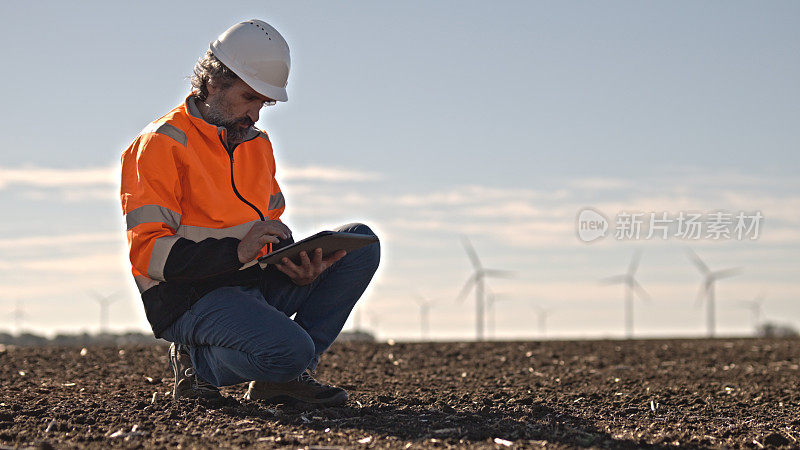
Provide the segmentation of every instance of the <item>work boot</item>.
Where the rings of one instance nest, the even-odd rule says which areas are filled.
[[[186,398],[200,398],[210,400],[221,399],[222,395],[217,387],[207,382],[196,375],[190,356],[186,347],[180,344],[172,343],[169,349],[169,358],[170,366],[175,376],[175,381],[173,393],[173,399]]]
[[[322,384],[313,378],[310,371],[306,370],[297,378],[285,383],[277,383],[262,381],[251,381],[244,398],[250,400],[261,400],[270,403],[279,403],[294,404],[299,402],[324,406],[334,406],[344,404],[348,397],[347,392],[340,388]]]

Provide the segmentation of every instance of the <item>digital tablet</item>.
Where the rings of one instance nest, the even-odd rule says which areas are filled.
[[[258,259],[260,266],[265,267],[270,264],[279,264],[284,257],[288,258],[296,264],[300,264],[300,252],[304,251],[308,254],[309,259],[313,259],[313,252],[318,248],[323,249],[323,259],[335,254],[339,250],[351,251],[379,241],[376,236],[353,233],[328,231],[323,231],[307,238],[274,251]]]

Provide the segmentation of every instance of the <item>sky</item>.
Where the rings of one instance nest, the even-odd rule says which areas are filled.
[[[189,92],[188,74],[211,40],[237,22],[257,17],[276,27],[290,43],[292,60],[287,102],[264,110],[258,126],[270,133],[287,206],[284,220],[298,237],[357,220],[369,224],[382,238],[383,257],[379,272],[345,328],[365,327],[382,339],[471,339],[475,337],[475,293],[455,299],[473,271],[462,242],[469,239],[485,267],[513,271],[512,277],[487,280],[495,299],[489,337],[500,339],[623,337],[623,287],[599,281],[625,272],[634,253],[642,251],[636,278],[651,300],[634,299],[635,336],[704,336],[706,313],[696,304],[702,276],[686,254],[691,247],[712,270],[739,267],[742,273],[717,282],[717,332],[727,335],[752,334],[754,323],[749,302],[763,296],[761,319],[800,327],[800,183],[796,175],[800,166],[800,3],[788,1],[628,2],[269,2],[91,2],[0,3],[0,25],[9,38],[0,82],[4,87],[0,125],[0,329],[45,333],[98,331],[98,296],[113,296],[109,324],[114,331],[149,329],[130,273],[119,196],[119,156],[141,129],[182,101]],[[674,221],[666,239],[646,238],[649,215],[673,219],[689,211],[700,215],[706,228],[716,213],[761,217],[758,232],[740,238],[703,233],[698,239],[680,238]],[[607,220],[607,236],[588,243],[579,236],[577,216],[589,207]],[[641,212],[645,227],[640,238],[615,236],[628,214]],[[432,300],[429,334],[422,335],[420,297]],[[539,307],[549,311],[544,331],[539,327]],[[14,320],[15,309],[26,313],[21,322]]]

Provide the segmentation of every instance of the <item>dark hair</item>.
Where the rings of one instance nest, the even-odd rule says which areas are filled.
[[[207,85],[211,79],[221,89],[226,89],[231,86],[234,82],[240,79],[237,75],[226,66],[213,54],[211,50],[207,50],[206,54],[198,60],[193,70],[193,74],[191,77],[191,85],[197,93],[197,97],[204,102],[208,95],[208,90]]]

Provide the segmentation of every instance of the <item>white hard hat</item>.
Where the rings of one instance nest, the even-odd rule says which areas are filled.
[[[233,25],[210,44],[210,48],[214,55],[244,81],[248,85],[257,92],[274,100],[281,101],[288,101],[286,88],[290,67],[289,48],[285,40],[272,26],[260,20],[254,19]]]

